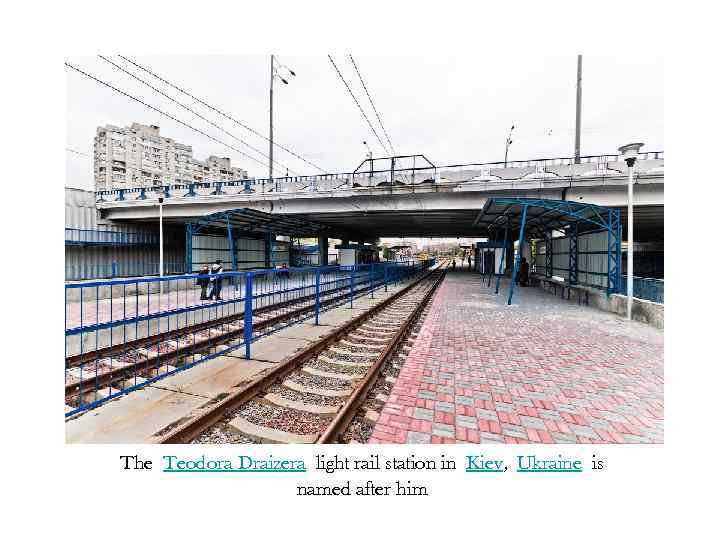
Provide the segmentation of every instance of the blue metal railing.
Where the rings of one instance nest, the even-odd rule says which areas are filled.
[[[633,277],[633,297],[647,300],[658,303],[664,303],[664,279]],[[621,281],[621,287],[620,294],[627,295],[627,276],[622,274]]]
[[[72,281],[126,277],[148,276],[159,275],[159,263],[142,263],[123,261],[104,264],[87,264],[65,265],[65,281]],[[184,273],[185,269],[185,262],[164,262],[163,266],[165,275]]]
[[[176,372],[238,349],[242,350],[246,358],[251,358],[251,344],[261,337],[301,321],[311,319],[318,325],[322,312],[345,303],[352,305],[357,298],[368,295],[373,296],[377,290],[412,278],[434,266],[434,258],[427,261],[405,261],[401,263],[379,263],[351,266],[274,269],[245,272],[226,272],[214,275],[189,274],[177,276],[124,279],[66,284],[65,363],[66,393],[66,416],[88,409]],[[224,340],[213,347],[200,346],[221,335]]]
[[[477,169],[521,168],[575,165],[576,157],[561,157],[517,161],[476,163],[427,167],[419,167],[385,170],[336,173],[317,175],[219,181],[215,179],[209,179],[201,182],[183,183],[162,186],[126,188],[100,191],[95,192],[97,202],[144,200],[157,197],[161,191],[165,198],[179,197],[216,196],[273,192],[283,192],[288,185],[301,184],[300,190],[316,191],[319,181],[333,184],[333,189],[353,188],[356,183],[367,186],[376,186],[392,180],[404,183],[420,184],[429,181],[435,182],[445,173],[450,173],[467,168]],[[609,163],[621,161],[622,157],[616,154],[604,155],[580,156],[579,164],[598,163]],[[664,160],[664,151],[638,153],[638,160]]]
[[[100,230],[65,228],[65,245],[150,245],[159,244],[159,234],[147,231],[131,232]]]

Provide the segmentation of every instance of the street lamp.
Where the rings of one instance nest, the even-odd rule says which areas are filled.
[[[512,143],[513,142],[511,138],[515,125],[514,127],[514,123],[511,127],[505,142],[505,157],[504,161],[505,167],[507,167],[507,163],[509,147]]]
[[[159,246],[160,250],[159,255],[159,274],[162,279],[164,272],[164,250],[163,227],[163,206],[164,198],[162,195],[158,197],[159,209]],[[162,282],[160,286],[162,289]]]
[[[270,119],[269,136],[269,179],[272,180],[273,176],[273,98],[274,82],[276,78],[280,79],[284,84],[288,84],[288,80],[280,75],[280,70],[285,70],[292,76],[296,76],[295,72],[286,66],[279,64],[276,65],[275,56],[271,54],[271,64],[270,91],[269,95],[270,99],[269,115]]]
[[[641,143],[631,143],[620,147],[618,150],[628,166],[628,237],[627,260],[627,305],[626,314],[628,320],[632,320],[633,284],[633,259],[634,255],[633,236],[633,179],[634,165],[636,161],[639,149],[645,144]]]

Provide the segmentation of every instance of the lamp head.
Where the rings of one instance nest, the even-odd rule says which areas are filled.
[[[625,145],[618,148],[618,152],[621,154],[624,159],[635,158],[637,157],[639,150],[645,143],[630,143]]]

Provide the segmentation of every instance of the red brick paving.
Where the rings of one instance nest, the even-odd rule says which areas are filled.
[[[513,306],[507,306],[503,288],[497,296],[483,284],[480,275],[460,271],[448,274],[439,290],[371,436],[370,443],[561,443],[663,443],[663,332],[643,323],[627,321],[609,313],[563,300],[537,289],[517,288]]]

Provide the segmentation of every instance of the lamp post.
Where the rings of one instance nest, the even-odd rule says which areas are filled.
[[[163,206],[164,198],[162,195],[158,197],[159,209],[159,250],[160,248],[159,257],[159,274],[161,278],[164,276],[164,250],[163,227]]]
[[[515,125],[514,127],[514,123],[511,127],[505,142],[505,156],[504,161],[505,167],[507,167],[507,163],[509,147],[512,143],[513,142],[511,138]]]
[[[633,237],[633,179],[634,167],[639,149],[645,144],[642,143],[631,143],[620,147],[618,150],[628,166],[628,229],[627,268],[627,304],[626,315],[628,320],[632,320],[633,284],[633,258],[634,254]]]
[[[294,77],[296,73],[284,65],[276,64],[275,56],[271,54],[271,64],[270,89],[269,96],[270,100],[269,113],[269,179],[272,180],[273,176],[273,95],[275,78],[279,78],[284,84],[288,84],[288,81],[279,74],[279,70],[283,69],[290,73]]]

